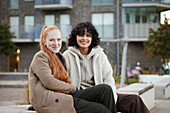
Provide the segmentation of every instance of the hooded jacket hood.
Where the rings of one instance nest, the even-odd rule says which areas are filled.
[[[95,55],[99,55],[102,51],[103,53],[103,49],[99,46],[94,47],[96,48],[92,48],[92,49],[86,58],[89,59],[93,56]],[[78,55],[80,59],[84,59],[85,58],[81,53],[79,49],[74,47],[69,47],[68,50],[70,53],[77,56]]]

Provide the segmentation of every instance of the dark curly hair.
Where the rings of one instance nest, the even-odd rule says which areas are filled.
[[[79,48],[78,44],[77,43],[76,36],[79,35],[84,35],[86,30],[88,31],[86,32],[92,35],[92,41],[89,47],[91,49],[95,47],[100,44],[100,38],[98,37],[99,35],[97,31],[93,25],[89,22],[82,22],[78,24],[72,29],[70,36],[69,34],[68,45],[69,46],[73,46]]]

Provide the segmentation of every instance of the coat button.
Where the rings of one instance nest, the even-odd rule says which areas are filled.
[[[56,99],[55,102],[58,102],[60,100]]]

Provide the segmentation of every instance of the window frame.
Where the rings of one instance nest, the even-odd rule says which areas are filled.
[[[20,5],[20,3],[19,5],[20,0],[14,0],[12,1],[17,1],[18,3],[16,7],[11,7],[11,0],[9,0],[8,9],[19,9]]]
[[[99,34],[99,37],[102,39],[114,39],[114,34],[115,36],[114,32],[115,34],[114,27],[114,13],[107,12],[109,13],[93,13],[91,16],[92,23],[95,27],[97,30]],[[94,24],[95,20],[93,20],[93,16],[94,14],[98,14],[101,18],[100,20],[102,21],[98,23],[100,24]],[[111,25],[113,30],[112,31],[112,35],[108,37],[107,36],[105,32],[105,31],[109,31],[105,29],[107,28],[105,27],[110,27]],[[108,14],[111,14],[113,16],[112,21],[113,22],[109,22],[105,23],[106,21],[105,20],[106,18],[104,17]],[[108,24],[108,23],[112,23],[113,24]],[[100,27],[101,25],[101,28],[98,28]],[[98,25],[99,27],[97,27]]]

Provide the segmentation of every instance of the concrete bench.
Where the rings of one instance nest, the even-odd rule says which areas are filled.
[[[30,106],[31,105],[14,105],[12,106],[0,106],[0,113],[35,113],[37,112],[33,111],[24,110]]]
[[[134,94],[139,95],[149,110],[153,108],[154,106],[154,89],[153,84],[147,84],[137,83],[133,83],[135,84],[131,84],[125,87],[121,88],[120,87],[117,91],[117,93],[124,94]]]
[[[158,75],[139,75],[139,82],[143,83],[147,83],[152,84],[160,80],[160,76]]]
[[[170,97],[170,77],[166,77],[168,78],[165,78],[159,81],[154,84],[155,90],[155,99],[166,99]]]
[[[144,83],[154,84],[155,83],[165,78],[170,78],[170,75],[161,75],[163,76],[155,75],[139,75],[139,82]]]

